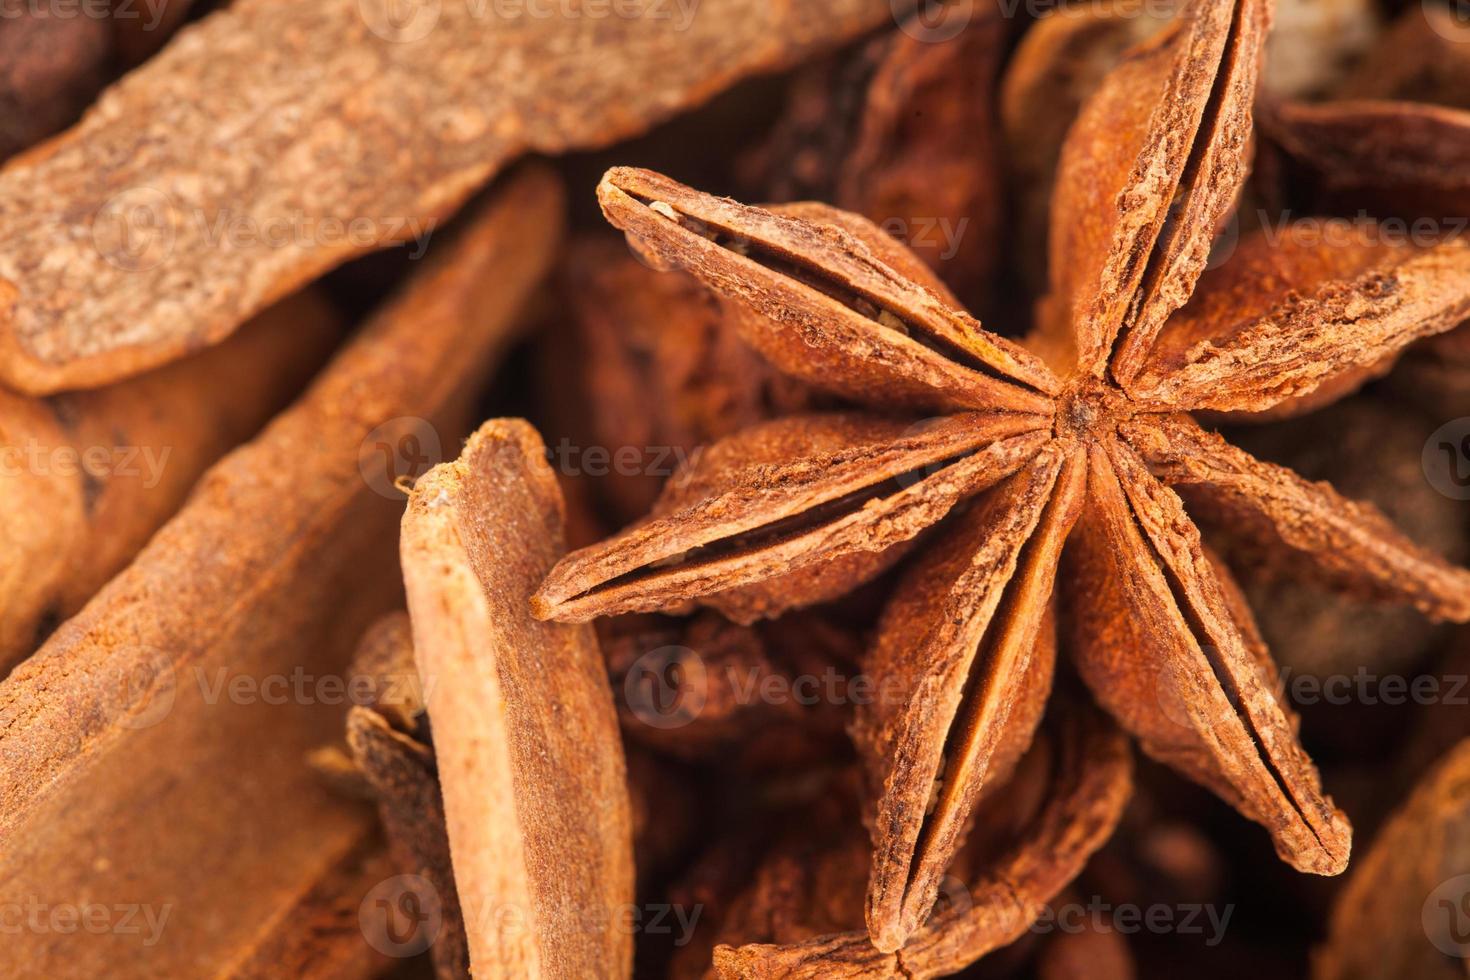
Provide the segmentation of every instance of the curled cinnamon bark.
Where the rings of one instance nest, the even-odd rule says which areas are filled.
[[[35,394],[105,384],[219,341],[259,309],[353,256],[398,243],[421,251],[441,222],[509,160],[525,151],[560,152],[632,136],[748,74],[779,69],[813,48],[835,44],[883,21],[888,5],[858,0],[813,5],[717,0],[676,18],[671,5],[638,5],[637,16],[596,17],[562,6],[548,15],[503,16],[501,4],[433,3],[403,11],[386,0],[242,0],[206,18],[111,89],[78,125],[0,173],[0,380]]]
[[[418,668],[428,690],[450,847],[476,977],[568,976],[628,977],[632,969],[632,933],[619,922],[633,898],[632,828],[623,755],[603,660],[591,626],[538,622],[530,614],[528,597],[563,550],[563,504],[538,435],[524,421],[494,420],[481,427],[458,460],[432,469],[416,486],[403,522],[402,555]]]
[[[275,305],[221,346],[112,387],[37,399],[0,390],[0,433],[5,444],[0,496],[0,676],[44,641],[53,629],[76,611],[141,548],[151,534],[179,508],[198,476],[221,455],[245,439],[298,392],[341,335],[339,317],[319,293],[305,292]]]
[[[529,172],[508,182],[458,240],[445,246],[333,361],[295,406],[204,476],[188,505],[154,537],[137,559],[0,687],[0,901],[70,902],[170,904],[164,939],[145,946],[148,932],[77,933],[58,945],[45,933],[27,932],[0,945],[0,975],[193,975],[201,963],[238,963],[272,942],[304,896],[360,847],[372,824],[366,807],[334,798],[303,762],[309,750],[341,732],[342,709],[326,685],[350,660],[350,644],[367,624],[402,601],[392,542],[399,506],[374,490],[359,467],[365,435],[391,419],[414,416],[434,425],[450,445],[462,429],[464,405],[551,259],[560,226],[559,186],[543,173]],[[310,681],[302,695],[279,695],[294,674]],[[363,931],[345,936],[362,948]]]

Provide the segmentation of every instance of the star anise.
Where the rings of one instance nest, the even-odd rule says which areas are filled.
[[[1265,133],[1298,167],[1314,208],[1331,212],[1368,213],[1397,219],[1403,232],[1422,236],[1463,231],[1470,208],[1470,27],[1445,7],[1426,5],[1406,10],[1355,70],[1319,102],[1290,101],[1272,105],[1262,121]],[[1470,330],[1461,329],[1418,344],[1392,380],[1403,395],[1445,419],[1470,414]]]
[[[870,407],[874,411],[778,419],[719,442],[668,488],[650,518],[559,563],[534,599],[537,615],[567,620],[709,604],[744,622],[839,594],[891,564],[942,518],[955,513],[907,572],[885,613],[868,667],[886,696],[861,712],[855,733],[879,797],[869,821],[875,850],[867,900],[867,930],[879,951],[896,951],[922,926],[983,790],[1007,774],[1031,737],[1052,669],[1044,622],[1064,543],[1068,544],[1062,606],[1078,668],[1102,705],[1154,756],[1204,784],[1270,831],[1279,856],[1303,871],[1336,875],[1347,863],[1351,832],[1297,740],[1294,717],[1275,691],[1274,669],[1233,580],[1206,548],[1172,485],[1183,485],[1235,520],[1263,528],[1340,588],[1366,597],[1412,604],[1431,617],[1470,621],[1470,576],[1413,544],[1375,510],[1232,448],[1185,413],[1300,411],[1354,388],[1414,339],[1447,329],[1470,315],[1470,245],[1453,240],[1426,249],[1360,229],[1345,242],[1291,228],[1242,240],[1231,260],[1205,274],[1213,236],[1227,218],[1249,168],[1253,97],[1270,6],[1261,0],[1197,0],[1158,35],[1129,52],[1088,102],[1065,144],[1052,209],[1051,286],[1036,354],[992,334],[950,304],[919,262],[865,221],[811,204],[774,213],[711,197],[644,170],[613,169],[598,188],[604,212],[653,263],[686,270],[746,311],[737,321],[747,340],[785,371]]]
[[[1315,952],[1312,975],[1317,980],[1350,980],[1367,977],[1413,977],[1422,980],[1454,980],[1465,977],[1470,945],[1464,926],[1470,910],[1470,805],[1470,743],[1467,739],[1446,753],[1389,819],[1337,897],[1326,943]]]
[[[1470,28],[1447,9],[1426,4],[1405,13],[1354,71],[1321,102],[1289,101],[1271,105],[1262,122],[1266,133],[1309,174],[1318,206],[1364,208],[1370,213],[1404,217],[1429,216],[1461,222],[1470,209]]]
[[[712,972],[721,978],[924,978],[954,974],[981,957],[1018,941],[1113,831],[1131,791],[1131,760],[1125,737],[1095,709],[1058,699],[1063,710],[1054,712],[1012,778],[956,858],[931,919],[901,950],[887,953],[874,949],[859,924],[863,914],[862,860],[867,848],[860,825],[848,818],[844,785],[832,786],[810,809],[813,820],[794,824],[757,867],[750,884],[718,918]]]

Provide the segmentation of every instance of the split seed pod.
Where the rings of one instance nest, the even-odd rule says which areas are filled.
[[[748,430],[713,446],[645,520],[558,563],[534,599],[537,615],[566,620],[705,604],[751,619],[828,597],[870,578],[947,516],[1008,528],[997,541],[970,527],[976,550],[962,560],[929,559],[950,588],[932,589],[901,676],[945,675],[944,697],[920,682],[894,714],[894,754],[875,823],[868,929],[877,948],[894,951],[921,926],[986,773],[1015,733],[1004,730],[1031,662],[1069,523],[1076,518],[1060,607],[1084,681],[1146,751],[1210,788],[1270,832],[1279,856],[1301,871],[1336,875],[1346,866],[1352,832],[1298,741],[1294,716],[1276,689],[1269,659],[1229,572],[1208,553],[1172,484],[1187,485],[1273,526],[1281,542],[1351,592],[1412,605],[1436,619],[1470,620],[1470,573],[1411,543],[1374,509],[1253,459],[1202,428],[1186,412],[1262,413],[1359,379],[1413,340],[1452,328],[1470,311],[1470,243],[1398,244],[1367,268],[1338,273],[1326,255],[1301,265],[1318,271],[1278,298],[1274,268],[1247,264],[1239,275],[1267,298],[1240,320],[1226,306],[1191,308],[1216,232],[1228,219],[1248,170],[1258,63],[1272,8],[1263,0],[1191,3],[1165,30],[1128,53],[1081,112],[1063,151],[1053,212],[1050,363],[989,332],[907,271],[917,262],[890,238],[818,209],[779,214],[707,196],[650,171],[614,168],[599,187],[604,212],[655,266],[684,269],[754,315],[737,320],[746,339],[782,369],[874,410],[837,416],[795,416]],[[963,765],[939,786],[942,749],[952,739],[985,765]],[[990,671],[991,654],[1019,672]]]
[[[1121,814],[1130,790],[1131,759],[1125,739],[1094,711],[1081,707],[1056,724],[1038,742],[1027,762],[1039,767],[1042,787],[1035,809],[1015,821],[1020,833],[991,856],[967,851],[946,883],[944,894],[926,925],[896,950],[883,952],[873,946],[862,928],[804,938],[842,904],[831,888],[846,873],[853,908],[862,882],[853,875],[853,854],[839,847],[792,868],[798,879],[769,889],[768,902],[810,901],[810,907],[749,909],[732,918],[771,924],[789,937],[782,941],[721,946],[715,953],[715,973],[722,978],[906,978],[914,980],[951,974],[1024,935],[1046,904],[1077,876],[1091,854],[1107,840]],[[766,874],[779,873],[779,866],[765,868]]]

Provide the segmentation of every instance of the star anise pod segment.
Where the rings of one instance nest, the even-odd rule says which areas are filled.
[[[1346,867],[1352,831],[1322,788],[1237,586],[1206,549],[1171,482],[1220,501],[1268,527],[1328,580],[1373,597],[1411,602],[1433,618],[1470,619],[1470,575],[1407,540],[1375,510],[1254,460],[1199,428],[1187,411],[1302,411],[1316,394],[1349,391],[1415,338],[1449,328],[1470,310],[1470,245],[1369,242],[1346,258],[1312,246],[1243,242],[1235,258],[1206,273],[1212,243],[1249,171],[1252,98],[1269,3],[1195,2],[1109,74],[1072,129],[1061,165],[1052,226],[1053,288],[1041,347],[1052,367],[953,308],[915,259],[862,220],[810,205],[775,214],[707,196],[647,170],[612,169],[598,190],[605,214],[653,264],[686,270],[743,312],[733,319],[745,339],[784,370],[877,411],[832,417],[793,416],[719,442],[667,490],[649,520],[563,560],[537,595],[537,614],[566,619],[704,604],[750,618],[828,598],[873,576],[949,517],[905,572],[880,626],[869,668],[890,694],[860,708],[855,734],[874,788],[868,928],[877,949],[893,952],[921,927],[985,789],[1001,780],[1032,735],[1051,671],[1046,611],[1070,531],[1061,610],[1078,668],[1098,699],[1152,755],[1208,786],[1270,832],[1279,855],[1300,870],[1333,875]],[[895,413],[940,412],[904,426]]]

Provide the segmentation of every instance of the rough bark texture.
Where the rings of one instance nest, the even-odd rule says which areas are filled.
[[[206,474],[188,505],[157,534],[137,559],[0,686],[0,896],[7,902],[170,903],[172,910],[160,941],[145,947],[147,933],[27,932],[0,945],[0,973],[7,975],[195,976],[204,964],[231,962],[270,942],[306,894],[360,842],[372,818],[361,806],[332,798],[305,764],[306,752],[341,733],[341,709],[312,686],[280,705],[276,685],[299,669],[312,681],[342,671],[361,628],[402,599],[391,545],[400,505],[373,490],[359,468],[364,436],[387,420],[415,415],[437,425],[450,445],[463,424],[463,402],[508,334],[518,308],[551,259],[560,223],[558,187],[543,174],[512,179],[459,242],[449,243],[335,360],[294,407]]]
[[[0,440],[8,452],[0,497],[0,676],[34,649],[134,556],[156,529],[179,508],[204,468],[248,437],[298,393],[341,336],[339,317],[320,295],[308,291],[275,305],[221,346],[114,386],[39,399],[0,390]]]
[[[503,15],[496,4],[449,2],[413,6],[407,15],[390,0],[242,0],[183,31],[162,53],[112,87],[78,126],[0,171],[0,380],[37,393],[106,383],[219,341],[254,312],[350,257],[387,245],[421,240],[509,159],[526,151],[552,153],[613,143],[702,101],[744,75],[782,68],[817,46],[836,44],[889,16],[882,0],[843,0],[818,6],[757,0],[709,0],[681,19],[678,5],[641,5],[642,19],[558,7],[554,16]]]
[[[473,972],[480,977],[629,977],[632,970],[632,933],[620,917],[633,900],[632,828],[622,748],[604,664],[591,626],[539,622],[530,615],[529,595],[563,550],[563,505],[539,438],[525,422],[498,419],[481,426],[457,461],[434,468],[416,486],[403,522],[402,556],[419,673],[427,691],[456,882],[464,909]]]

